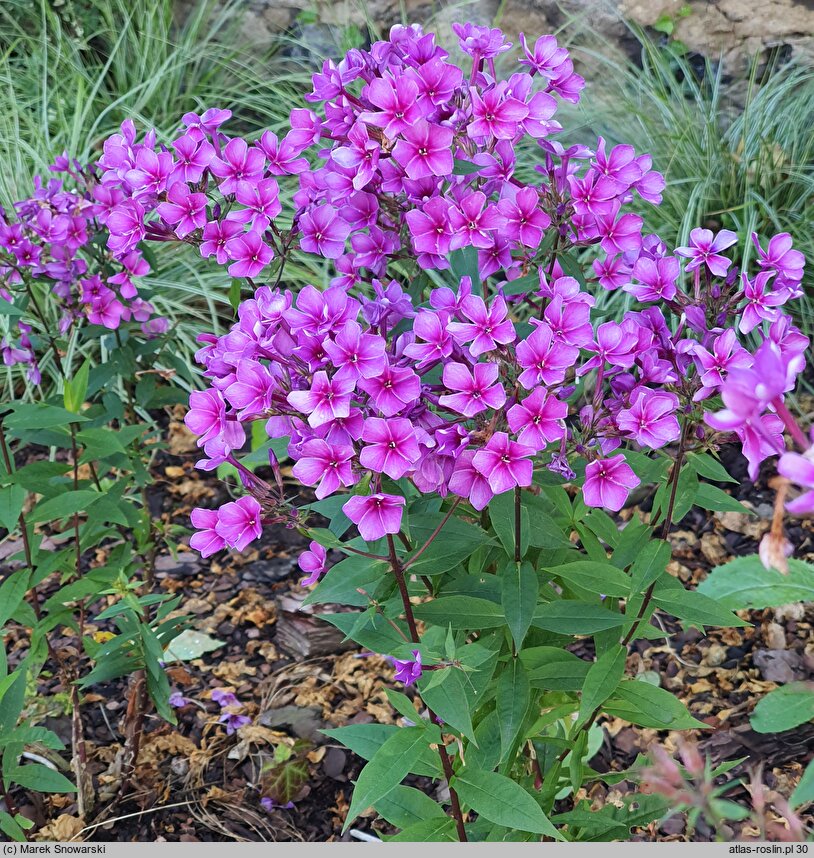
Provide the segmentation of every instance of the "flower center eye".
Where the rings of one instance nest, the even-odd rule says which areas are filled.
[[[423,157],[426,157],[428,154],[428,150],[424,147],[418,149],[418,154]]]

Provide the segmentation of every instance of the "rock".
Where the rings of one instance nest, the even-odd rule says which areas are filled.
[[[767,625],[764,636],[766,644],[771,650],[784,650],[786,647],[786,637],[784,628],[778,623],[772,622]]]
[[[640,49],[626,21],[651,30],[657,23],[668,20],[673,24],[672,37],[686,45],[689,51],[717,62],[721,57],[728,76],[745,79],[755,54],[764,62],[773,58],[811,60],[814,56],[814,5],[808,0],[689,0],[532,0],[475,0],[435,3],[424,0],[369,0],[364,5],[305,0],[244,0],[236,38],[248,54],[273,46],[279,33],[288,32],[293,49],[288,52],[299,57],[338,57],[343,36],[351,27],[367,34],[369,21],[375,22],[376,30],[385,37],[393,24],[419,22],[437,33],[441,44],[448,48],[453,42],[451,23],[458,20],[490,25],[500,15],[499,23],[515,43],[519,31],[531,38],[556,31],[564,43],[599,49],[607,56],[639,58]],[[602,76],[602,65],[577,54],[577,71],[588,78]],[[198,8],[198,0],[176,0],[175,17],[181,24]],[[190,443],[179,429],[170,439],[182,446]],[[212,11],[216,14],[227,0],[221,0]]]
[[[763,679],[769,681],[784,684],[803,678],[804,670],[801,656],[794,652],[786,650],[756,650],[753,655],[754,664],[759,670]]]
[[[274,709],[270,709],[261,713],[258,718],[259,723],[263,726],[276,729],[287,728],[295,737],[324,742],[326,737],[319,731],[326,726],[321,717],[321,710],[314,707],[304,707],[289,705]]]
[[[344,773],[347,762],[347,753],[339,748],[329,748],[326,753],[322,763],[323,770],[328,777],[337,780],[347,780]]]

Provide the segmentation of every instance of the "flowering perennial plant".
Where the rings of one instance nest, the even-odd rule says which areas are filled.
[[[108,254],[131,275],[141,274],[143,242],[184,242],[250,288],[227,335],[202,335],[198,356],[208,387],[192,394],[186,424],[198,437],[203,470],[230,464],[241,477],[245,494],[217,510],[194,510],[192,545],[206,557],[226,547],[243,551],[273,522],[300,528],[312,541],[299,560],[315,602],[339,602],[362,610],[325,617],[362,646],[392,658],[396,680],[418,690],[415,702],[395,691],[389,697],[408,727],[343,727],[331,733],[369,761],[358,779],[347,823],[369,805],[413,839],[579,838],[580,822],[552,815],[554,801],[599,775],[587,766],[602,711],[655,729],[699,726],[682,704],[662,689],[624,677],[626,646],[645,631],[656,606],[699,625],[744,624],[737,616],[667,575],[669,528],[695,503],[715,509],[741,508],[713,482],[731,479],[711,453],[724,441],[738,438],[754,480],[763,461],[781,455],[779,471],[808,490],[788,511],[814,511],[814,456],[784,401],[804,367],[807,342],[783,309],[800,295],[804,260],[786,233],[754,241],[753,265],[740,270],[730,255],[740,238],[728,230],[693,229],[685,246],[672,248],[657,235],[644,235],[632,201],[658,205],[665,181],[631,145],[565,145],[556,115],[559,100],[577,101],[584,82],[552,35],[530,44],[521,36],[518,70],[500,76],[497,59],[511,48],[500,30],[456,24],[458,54],[452,57],[417,26],[392,28],[389,39],[324,64],[283,139],[267,131],[255,142],[227,135],[228,110],[185,115],[179,136],[163,145],[152,131],[140,142],[131,123],[106,142],[80,204],[54,203],[53,220],[81,210],[105,226]],[[0,237],[17,261],[6,270],[80,281],[83,293],[64,289],[66,308],[113,327],[139,302],[127,276],[86,287],[72,253],[59,271],[39,261],[49,227],[29,205]],[[299,253],[317,254],[333,264],[330,282],[292,292],[284,288],[286,260]],[[447,780],[451,816],[431,812],[401,780],[410,771]],[[594,310],[596,288],[629,292],[640,305],[618,321],[603,321]],[[293,474],[318,500],[297,510],[286,494],[277,461],[284,454],[294,461]],[[654,495],[648,524],[632,518],[621,531],[611,516],[627,505],[632,490]],[[262,479],[241,455],[259,425],[273,478]],[[532,144],[536,180],[522,182],[517,171],[519,144]],[[579,659],[564,648],[574,636],[592,638],[596,661]],[[625,826],[606,808],[609,837]],[[329,519],[329,528],[313,526],[311,512]]]

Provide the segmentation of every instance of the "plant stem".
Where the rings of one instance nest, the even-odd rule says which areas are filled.
[[[521,555],[521,489],[517,485],[514,490],[514,557],[515,563],[520,563],[522,558]]]
[[[400,593],[408,625],[413,643],[418,644],[420,640],[404,574],[404,570],[397,555],[394,541],[392,535],[388,534],[387,538],[391,565]],[[449,786],[450,800],[460,843],[468,841],[464,825],[463,815],[458,796],[451,784],[454,772],[443,742],[438,747],[438,752],[444,774]],[[431,708],[427,707],[430,719],[433,723],[437,723],[437,717]],[[453,513],[451,509],[446,519]],[[442,522],[437,531],[443,526]]]

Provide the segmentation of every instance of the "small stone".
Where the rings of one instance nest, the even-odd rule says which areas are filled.
[[[787,684],[803,677],[802,660],[799,654],[786,650],[756,650],[753,657],[754,663],[759,670],[763,679],[768,681]]]
[[[764,636],[766,644],[771,650],[784,650],[786,647],[786,637],[784,628],[779,624],[775,622],[771,622],[766,627]]]
[[[333,779],[346,779],[344,773],[347,761],[347,756],[346,752],[338,748],[329,748],[326,753],[322,763],[322,767],[326,775]]]

